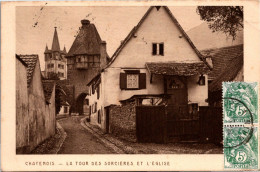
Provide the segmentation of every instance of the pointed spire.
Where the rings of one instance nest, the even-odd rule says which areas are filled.
[[[64,47],[63,52],[66,53],[68,53],[66,51],[65,44]]]
[[[58,36],[56,28],[58,27],[53,27],[55,28],[53,40],[52,45],[52,51],[60,51],[60,47],[58,37]]]
[[[46,43],[45,53],[49,52],[48,51],[48,47]]]

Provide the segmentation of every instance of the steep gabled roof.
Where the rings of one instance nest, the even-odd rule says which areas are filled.
[[[55,28],[54,35],[52,45],[52,49],[50,50],[55,51],[60,51],[60,48],[58,36],[57,31],[55,26]]]
[[[210,56],[212,60],[213,65],[213,69],[209,74],[209,80],[213,80],[217,78],[222,72],[223,71],[233,63],[233,60],[238,58],[242,55],[243,57],[243,44],[241,44],[239,45],[231,46],[213,49],[202,50],[201,53],[205,55],[203,56]],[[243,58],[242,61],[243,63]]]
[[[239,72],[243,67],[243,54],[242,54],[232,59],[232,62],[227,66],[225,68],[215,80],[213,80],[213,82],[209,84],[209,91],[211,92],[220,91],[222,88],[222,82],[229,81],[233,81],[235,79]]]
[[[100,47],[101,41],[102,41],[98,32],[94,24],[89,23],[89,21],[87,20],[82,20],[82,26],[79,31],[79,32],[70,49],[67,55],[68,56],[72,56],[82,54],[87,54],[91,55],[100,54]]]
[[[27,65],[27,87],[29,87],[31,82],[34,71],[38,60],[39,60],[38,55],[33,54],[31,55],[18,55]]]
[[[153,8],[157,8],[159,7],[151,6],[144,15],[139,22],[130,32],[120,45],[116,50],[114,54],[112,55],[111,60],[105,68],[109,67],[114,61],[125,46],[128,42],[134,35],[135,33],[139,28],[150,13],[151,12]],[[197,49],[188,36],[181,26],[178,22],[177,20],[171,12],[169,8],[166,6],[162,6],[166,11],[172,20],[177,26],[180,30],[181,32],[188,42],[200,59],[211,69],[211,68],[207,62],[206,61],[204,57]]]

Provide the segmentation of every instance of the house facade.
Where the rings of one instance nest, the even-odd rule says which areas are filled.
[[[196,48],[171,12],[167,7],[150,7],[141,20],[131,31],[115,52],[107,66],[92,80],[87,84],[90,88],[88,99],[90,107],[95,107],[91,114],[91,122],[99,126],[104,129],[107,129],[109,124],[108,107],[112,105],[119,105],[125,100],[129,99],[134,96],[138,98],[138,105],[158,105],[162,104],[175,106],[179,109],[184,106],[190,105],[203,106],[208,106],[208,77],[207,73],[212,69],[203,56]]]
[[[55,28],[52,45],[51,49],[48,49],[48,48],[47,44],[46,46],[44,54],[45,58],[45,70],[43,73],[45,78],[49,78],[53,77],[53,74],[55,74],[62,80],[67,79],[67,60],[65,57],[67,53],[66,50],[65,45],[63,50],[60,49],[60,46],[58,36],[57,29],[55,26]]]
[[[17,106],[16,119],[16,149],[17,153],[28,153],[33,150],[36,146],[49,137],[55,134],[56,121],[55,114],[55,83],[50,81],[44,82],[41,77],[40,65],[38,55],[19,55],[15,58],[18,59],[16,68],[17,67],[16,71],[19,73],[16,77],[16,102]],[[21,62],[26,65],[26,74],[23,66],[18,62]]]

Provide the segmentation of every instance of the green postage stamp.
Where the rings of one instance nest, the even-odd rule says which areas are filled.
[[[223,92],[223,130],[224,152],[224,165],[225,169],[258,169],[258,85],[256,82],[252,83],[240,82],[223,82],[222,86]]]

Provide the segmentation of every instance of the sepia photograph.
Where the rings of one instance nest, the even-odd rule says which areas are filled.
[[[222,109],[222,81],[244,81],[244,6],[48,6],[47,2],[41,6],[19,6],[15,7],[16,50],[15,54],[16,62],[16,154],[192,154],[223,154]]]

